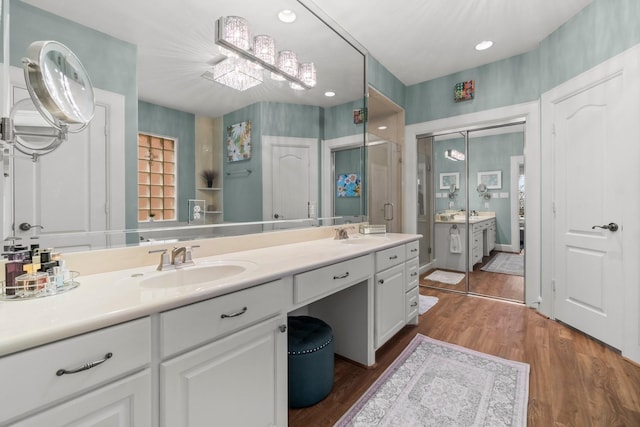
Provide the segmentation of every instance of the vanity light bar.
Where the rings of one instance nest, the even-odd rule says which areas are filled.
[[[228,49],[237,54],[245,59],[257,64],[258,64],[265,69],[282,77],[290,82],[300,86],[305,89],[310,89],[313,87],[296,77],[285,72],[274,65],[268,63],[254,55],[250,52],[241,48],[224,39],[224,24],[225,17],[221,17],[216,22],[215,43]]]
[[[445,151],[445,158],[455,161],[464,161],[466,157],[465,154],[458,151],[454,149],[450,149]]]

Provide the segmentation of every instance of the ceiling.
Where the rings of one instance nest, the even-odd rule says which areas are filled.
[[[589,4],[593,0],[422,0],[376,1],[374,7],[362,7],[368,3],[340,0],[312,0],[339,25],[368,50],[370,54],[406,85],[411,85],[534,50],[541,41]],[[495,43],[491,49],[479,52],[473,48],[482,40],[490,40]]]
[[[334,34],[321,36],[325,30],[296,0],[181,0],[156,0],[150,8],[148,0],[128,0],[125,7],[106,1],[69,0],[53,2],[49,0],[22,0],[29,4],[138,45],[138,91],[140,99],[181,110],[215,117],[254,102],[266,93],[273,94],[276,101],[328,106],[337,105],[356,99],[362,93],[363,83],[353,79],[344,69],[355,70],[362,78],[362,60],[349,49],[337,46],[347,44]],[[339,0],[299,0],[307,4],[312,3],[368,51],[385,67],[406,85],[410,85],[526,52],[536,48],[542,40],[593,0],[426,0],[378,1],[370,8],[367,3]],[[213,41],[214,20],[225,15],[239,15],[248,19],[254,33],[266,32],[281,40],[287,39],[287,47],[304,52],[304,61],[314,61],[318,70],[318,87],[302,93],[284,91],[272,82],[241,93],[201,78],[201,74],[211,68],[210,62],[218,53]],[[285,7],[295,9],[302,19],[286,28],[275,19],[276,12]],[[475,44],[486,39],[494,40],[494,48],[481,52],[474,51]],[[334,90],[338,94],[332,99],[324,97],[325,90]]]

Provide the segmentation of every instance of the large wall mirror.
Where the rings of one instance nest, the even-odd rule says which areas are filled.
[[[10,30],[8,66],[3,67],[3,100],[8,106],[28,97],[20,64],[28,45],[37,40],[57,40],[70,48],[79,57],[92,80],[96,97],[95,116],[87,130],[69,137],[58,149],[36,161],[12,152],[8,171],[3,178],[3,236],[68,251],[83,250],[153,242],[259,232],[283,228],[318,226],[362,219],[363,203],[351,203],[347,213],[334,206],[343,201],[335,195],[340,176],[322,171],[335,169],[334,160],[344,171],[363,177],[362,155],[339,159],[326,154],[336,142],[364,146],[365,124],[356,113],[365,109],[365,55],[317,16],[318,8],[310,1],[188,0],[180,3],[131,0],[126,5],[109,2],[26,0],[4,0],[5,27]],[[314,63],[316,82],[307,90],[257,67],[243,70],[229,59],[235,56],[215,43],[216,21],[225,16],[244,17],[252,36],[269,35],[275,42],[275,51],[295,51],[299,63]],[[295,12],[296,21],[284,24],[277,15],[284,10]],[[240,80],[254,79],[263,80],[248,88],[238,86]],[[212,183],[202,177],[204,171],[214,171]]]

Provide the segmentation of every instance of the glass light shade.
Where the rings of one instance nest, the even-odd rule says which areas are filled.
[[[277,67],[283,72],[289,75],[294,77],[298,77],[298,65],[297,56],[295,52],[289,50],[279,51]]]
[[[262,72],[251,63],[241,58],[229,58],[213,67],[213,80],[219,83],[240,91],[244,91],[261,83],[262,83]]]
[[[259,35],[254,37],[253,51],[255,56],[265,62],[271,65],[275,65],[276,57],[276,53],[275,40],[271,37],[267,35]]]
[[[303,63],[299,65],[299,71],[298,78],[303,82],[309,86],[314,87],[316,84],[316,71],[314,63]]]
[[[251,37],[247,21],[243,18],[235,16],[228,16],[223,18],[224,25],[223,32],[223,39],[228,42],[241,49],[248,51],[251,47]]]

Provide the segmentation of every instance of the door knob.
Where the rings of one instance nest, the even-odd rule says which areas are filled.
[[[32,228],[38,227],[41,229],[45,228],[44,227],[40,225],[32,225],[27,222],[24,222],[19,225],[19,229],[23,231],[28,231]]]
[[[598,228],[607,229],[612,232],[618,231],[619,227],[616,223],[613,223],[613,222],[606,225],[596,225],[592,226],[592,229]]]

